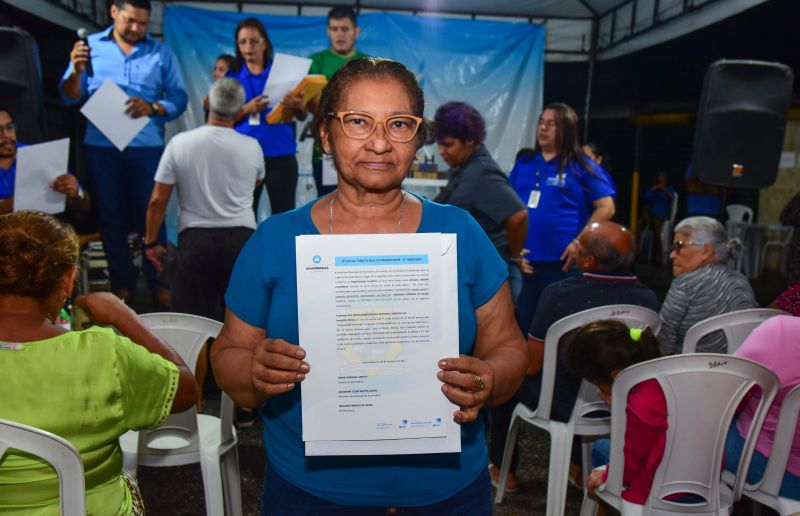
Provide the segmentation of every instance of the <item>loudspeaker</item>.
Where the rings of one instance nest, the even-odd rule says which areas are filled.
[[[0,102],[8,108],[17,126],[17,137],[20,142],[31,144],[45,141],[47,137],[46,121],[43,95],[42,76],[38,49],[34,39],[29,33],[17,28],[0,27]]]
[[[776,180],[792,90],[793,72],[789,67],[779,63],[737,60],[721,60],[712,64],[706,71],[695,131],[693,167],[698,179],[707,184],[739,188],[762,188],[770,185]]]

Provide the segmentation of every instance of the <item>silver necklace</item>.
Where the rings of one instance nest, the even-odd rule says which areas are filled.
[[[334,203],[338,196],[338,190],[336,190],[331,198],[329,202],[329,234],[334,234],[333,228],[334,212]],[[396,233],[400,233],[400,226],[404,216],[404,206],[406,198],[405,192],[401,190],[402,197],[401,202],[399,209],[399,216],[396,223]]]

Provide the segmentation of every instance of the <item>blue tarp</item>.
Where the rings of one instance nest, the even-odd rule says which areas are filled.
[[[531,23],[472,20],[380,13],[360,15],[361,34],[356,47],[366,54],[401,61],[416,74],[424,89],[426,101],[425,116],[431,118],[439,105],[452,100],[465,101],[475,106],[485,117],[487,124],[487,146],[504,170],[510,170],[515,154],[520,148],[534,146],[535,123],[541,110],[545,37],[543,27]],[[164,40],[177,54],[190,96],[190,107],[172,131],[196,127],[203,122],[202,101],[212,82],[211,71],[216,56],[222,53],[234,54],[234,30],[239,21],[250,16],[258,18],[266,27],[275,51],[304,57],[328,47],[325,17],[268,15],[214,11],[184,6],[166,5],[164,9]],[[310,164],[300,162],[301,172],[310,168]],[[433,155],[436,149],[427,149]]]

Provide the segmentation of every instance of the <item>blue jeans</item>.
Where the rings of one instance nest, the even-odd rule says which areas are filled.
[[[738,466],[741,456],[744,443],[744,438],[741,436],[736,428],[736,419],[729,428],[725,446],[724,461],[724,469],[735,473]],[[746,478],[746,482],[753,485],[762,479],[765,470],[768,458],[756,450],[752,456],[750,466]],[[786,471],[784,475],[779,492],[780,496],[796,500],[800,500],[800,477],[794,475]]]
[[[154,185],[153,179],[164,147],[145,147],[127,148],[121,152],[115,148],[86,145],[85,151],[89,183],[93,203],[99,216],[102,241],[108,263],[112,290],[125,289],[131,292],[135,291],[138,271],[134,265],[128,243],[128,233],[135,232],[144,237],[147,205]],[[145,258],[142,267],[151,291],[164,287],[151,263]],[[159,242],[166,243],[163,226],[159,235]]]
[[[349,507],[333,503],[305,492],[284,479],[273,469],[267,460],[261,498],[261,516],[272,516],[322,515],[343,516],[373,516],[386,515],[389,507]],[[490,480],[488,469],[484,468],[481,474],[457,494],[445,500],[427,506],[415,507],[397,507],[396,513],[414,516],[487,516],[492,514],[492,502]]]
[[[534,274],[522,274],[522,288],[517,301],[517,318],[523,335],[527,336],[534,318],[541,294],[545,287],[560,280],[579,275],[578,269],[574,268],[567,272],[562,272],[562,262],[533,262]]]

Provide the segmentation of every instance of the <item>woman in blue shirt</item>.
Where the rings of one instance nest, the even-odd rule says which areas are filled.
[[[367,515],[393,513],[402,506],[411,514],[455,514],[490,515],[492,508],[482,408],[506,401],[520,385],[527,356],[523,339],[513,322],[513,309],[506,281],[507,267],[482,229],[465,210],[427,201],[403,191],[401,185],[426,133],[423,117],[424,96],[413,74],[398,62],[362,58],[344,64],[323,91],[314,130],[323,152],[332,154],[338,177],[337,190],[299,209],[265,220],[240,253],[227,291],[225,325],[213,347],[211,359],[218,384],[240,405],[261,408],[267,461],[262,497],[262,515],[328,514]],[[355,456],[305,456],[301,407],[305,377],[324,372],[319,356],[299,346],[298,307],[295,242],[297,235],[427,233],[457,233],[457,254],[459,357],[444,357],[435,364],[442,386],[430,396],[444,396],[458,407],[451,415],[460,426],[461,453]]]
[[[578,254],[577,236],[586,224],[601,220],[609,220],[615,212],[613,196],[616,192],[596,163],[585,156],[578,141],[578,117],[572,108],[563,103],[553,103],[546,106],[539,119],[535,152],[533,156],[523,156],[518,160],[509,176],[509,181],[528,208],[528,232],[523,252],[517,259],[523,274],[523,287],[518,300],[517,313],[521,330],[526,333],[531,325],[541,292],[546,286],[569,276]],[[583,220],[582,213],[590,213],[588,221]]]
[[[240,81],[244,87],[246,103],[243,108],[235,128],[238,132],[256,138],[260,144],[264,153],[266,175],[265,181],[273,215],[295,208],[295,193],[298,177],[298,166],[296,158],[296,142],[293,122],[273,124],[267,124],[266,116],[282,99],[267,99],[262,93],[270,72],[273,58],[273,48],[263,24],[255,18],[248,18],[239,23],[235,32],[237,68],[228,72],[228,76],[233,77]],[[283,101],[286,108],[302,121],[307,114],[301,98],[288,96]],[[254,197],[254,209],[258,206],[261,192],[259,187]]]

